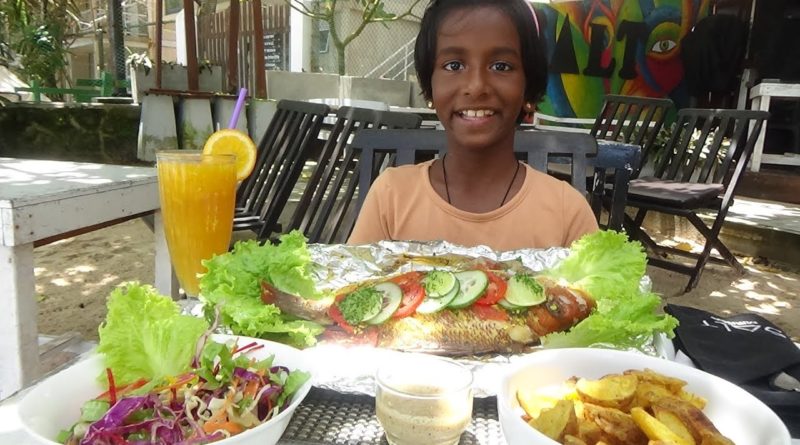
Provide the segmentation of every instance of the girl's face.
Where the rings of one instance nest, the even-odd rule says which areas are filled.
[[[434,68],[431,82],[432,98],[438,117],[447,131],[451,144],[468,149],[479,149],[512,143],[518,117],[523,108],[526,80],[523,67],[518,33],[512,21],[502,11],[492,7],[479,7],[452,11],[441,23],[437,35],[437,44]]]

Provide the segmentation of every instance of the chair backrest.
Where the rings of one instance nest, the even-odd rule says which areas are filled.
[[[321,151],[315,168],[292,216],[284,232],[295,229],[301,230],[312,243],[339,243],[345,241],[352,229],[357,215],[353,201],[358,179],[357,161],[352,150],[347,148],[354,133],[367,128],[414,129],[420,127],[421,117],[415,114],[351,107],[343,107],[338,110],[336,121]]]
[[[682,109],[678,113],[675,127],[660,160],[656,163],[654,176],[663,179],[684,182],[712,183],[721,184],[726,188],[726,196],[731,196],[752,152],[763,123],[769,116],[768,112],[761,111],[718,109]]]
[[[318,135],[329,110],[328,105],[296,101],[282,100],[278,103],[276,112],[258,146],[258,153],[255,167],[251,175],[240,185],[237,195],[237,210],[260,216],[264,223],[262,232],[271,230],[275,226],[308,157],[318,140]]]
[[[637,145],[608,141],[601,141],[597,148],[597,155],[590,159],[590,164],[594,167],[589,202],[600,226],[607,229],[622,231],[628,194],[630,177],[633,171],[634,166],[641,162],[641,148]],[[605,222],[602,221],[602,211],[604,207],[607,211],[607,218]],[[609,171],[614,173],[609,175]]]
[[[446,151],[446,139],[444,131],[434,130],[362,130],[355,135],[352,145],[355,152],[359,154],[359,190],[356,210],[360,209],[369,187],[380,172],[387,167],[415,163],[421,159],[444,155]],[[548,172],[548,163],[554,160],[571,163],[570,183],[579,191],[586,193],[586,172],[589,167],[596,165],[592,159],[598,151],[598,141],[588,134],[541,131],[518,131],[515,136],[515,152],[518,158],[540,171]],[[606,168],[617,168],[608,155],[607,164],[596,164],[604,173]],[[622,192],[627,196],[627,181]],[[600,217],[600,207],[598,206],[596,216]]]
[[[599,139],[635,144],[642,147],[641,163],[633,166],[632,178],[638,176],[641,166],[647,159],[651,153],[658,134],[664,123],[667,113],[673,106],[673,102],[669,99],[616,95],[606,95],[603,106],[593,125],[590,134]]]

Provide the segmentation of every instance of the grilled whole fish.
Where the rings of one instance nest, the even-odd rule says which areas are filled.
[[[266,282],[262,283],[262,301],[266,304],[274,304],[284,313],[328,326],[320,341],[343,343],[369,344],[379,347],[397,350],[459,356],[492,353],[518,352],[538,343],[541,336],[554,332],[567,330],[590,314],[595,305],[594,300],[580,290],[563,286],[540,279],[546,298],[543,303],[520,311],[508,312],[496,306],[474,305],[466,308],[453,310],[448,309],[430,314],[415,313],[401,318],[391,318],[379,325],[344,329],[335,325],[329,313],[335,298],[315,300],[307,299],[280,291]],[[362,285],[343,290],[340,295],[353,291]]]

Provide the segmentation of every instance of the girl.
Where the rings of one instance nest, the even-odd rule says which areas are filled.
[[[546,88],[547,65],[532,10],[525,0],[432,0],[423,17],[415,48],[415,67],[424,97],[433,105],[446,133],[448,153],[440,159],[418,164],[388,169],[379,176],[369,190],[349,242],[357,244],[386,240],[444,240],[468,246],[485,245],[497,250],[567,246],[586,233],[597,230],[597,224],[586,199],[567,183],[551,177],[517,161],[513,151],[514,134],[523,114],[533,110]]]

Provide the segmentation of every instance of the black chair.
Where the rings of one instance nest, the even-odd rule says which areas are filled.
[[[237,203],[234,218],[233,231],[252,230],[262,239],[274,231],[279,231],[278,220],[302,171],[304,165],[315,145],[325,117],[329,112],[329,106],[322,104],[285,100],[281,100],[277,106],[277,110],[258,146],[258,154],[254,170],[248,178],[240,184],[237,194]]]
[[[631,181],[627,205],[638,208],[635,218],[626,217],[626,227],[630,236],[643,242],[656,256],[650,256],[650,264],[691,276],[685,291],[690,290],[696,286],[706,263],[710,260],[726,263],[741,273],[745,270],[734,256],[718,237],[734,196],[738,182],[745,169],[762,125],[769,116],[767,112],[743,110],[684,109],[679,111],[675,129],[668,143],[666,152],[656,166],[654,177],[645,177]],[[641,227],[648,210],[686,217],[707,241],[700,255],[657,244]],[[665,253],[687,256],[697,261],[693,266],[666,260]],[[704,209],[716,210],[716,216],[710,227],[701,220],[696,211]],[[711,249],[716,249],[721,258],[711,257]]]
[[[515,137],[515,151],[519,159],[544,172],[555,161],[567,165],[566,172],[586,172],[589,167],[593,169],[594,187],[589,194],[590,204],[599,223],[604,203],[609,212],[608,219],[602,226],[616,230],[621,230],[626,200],[628,179],[633,166],[639,161],[640,149],[632,144],[598,144],[597,140],[587,134],[543,131],[518,131]],[[443,131],[431,130],[363,130],[356,133],[352,145],[355,154],[359,154],[359,193],[356,209],[360,209],[367,191],[378,174],[387,167],[414,163],[444,154],[446,150],[446,139]],[[586,195],[587,185],[584,174],[571,174],[569,180],[573,187]],[[607,174],[612,172],[616,176],[607,182]]]
[[[316,166],[288,223],[282,230],[286,232],[296,229],[302,231],[311,243],[340,243],[345,242],[353,227],[357,213],[352,205],[358,178],[358,172],[352,151],[346,148],[354,132],[369,128],[404,128],[411,129],[418,128],[421,122],[420,116],[414,114],[348,107],[341,107],[337,113],[337,119],[319,155]]]
[[[597,151],[597,155],[589,160],[594,168],[589,201],[596,218],[601,228],[619,231],[624,229],[625,210],[628,198],[630,177],[636,165],[641,165],[641,149],[638,145],[611,142],[607,141],[599,141]],[[606,220],[603,221],[603,209],[607,211]]]
[[[605,95],[603,106],[592,127],[590,134],[598,139],[622,142],[638,145],[643,148],[640,162],[633,166],[634,170],[631,177],[637,177],[642,166],[652,153],[657,137],[663,125],[668,112],[673,106],[673,102],[669,99],[616,95]]]

